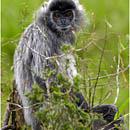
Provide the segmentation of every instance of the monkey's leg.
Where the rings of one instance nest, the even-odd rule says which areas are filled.
[[[32,92],[32,86],[34,82],[30,71],[25,67],[22,61],[19,61],[19,64],[16,64],[15,67],[15,75],[16,85],[18,92],[18,93],[20,97],[21,103],[23,106],[24,117],[26,124],[31,126],[33,130],[40,130],[40,126],[37,119],[33,116],[33,105],[31,105],[29,100],[27,96],[24,95],[26,94],[30,94],[31,96]]]
[[[25,108],[24,111],[24,117],[27,124],[31,125],[32,129],[33,130],[41,130],[40,127],[40,125],[37,119],[32,115],[33,109],[31,108]]]
[[[105,120],[108,122],[110,122],[114,120],[115,115],[118,111],[118,108],[114,105],[110,104],[106,104],[104,105],[99,105],[93,108],[92,111],[95,113],[103,114],[104,121]]]
[[[20,98],[22,102],[24,115],[24,119],[27,125],[31,126],[32,128],[32,130],[40,130],[40,126],[38,121],[33,115],[33,109],[32,105],[30,105],[28,98],[23,94],[25,93],[20,92],[19,96],[20,94]]]
[[[110,104],[107,104],[103,105],[99,105],[93,108],[92,111],[94,113],[102,114],[103,119],[107,122],[104,123],[102,120],[98,119],[94,121],[94,126],[93,130],[97,130],[103,128],[105,129],[103,130],[108,130],[112,129],[114,130],[118,130],[117,126],[116,128],[115,125],[120,126],[120,124],[124,124],[124,121],[122,120],[114,121],[115,114],[118,112],[118,108],[114,105]]]
[[[104,121],[100,119],[98,119],[94,120],[93,126],[93,130],[97,130],[102,128],[103,126],[104,128],[104,130],[108,130],[112,129],[114,130],[118,130],[117,126],[116,128],[115,125],[120,126],[120,124],[124,124],[124,123],[123,119],[122,119],[115,121],[114,122],[114,118],[117,112],[118,112],[118,108],[114,105],[108,104],[104,104],[106,105],[99,105],[93,108],[92,111],[94,113],[102,114],[102,116],[104,120]],[[79,99],[76,103],[76,104],[87,112],[88,112],[88,105],[83,96],[82,93],[76,93],[75,96]]]

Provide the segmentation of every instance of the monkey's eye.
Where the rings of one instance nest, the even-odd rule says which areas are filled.
[[[59,12],[54,12],[53,17],[54,15],[54,18],[58,19],[59,17],[60,19],[61,15]]]
[[[72,17],[73,16],[73,12],[71,11],[67,11],[64,15],[64,17]]]

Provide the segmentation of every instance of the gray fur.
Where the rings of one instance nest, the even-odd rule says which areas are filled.
[[[25,95],[25,93],[31,93],[32,91],[32,85],[37,82],[39,86],[43,87],[44,81],[40,80],[44,78],[44,75],[42,74],[43,68],[46,62],[48,62],[47,58],[45,57],[50,57],[55,55],[56,54],[61,55],[63,54],[60,48],[62,45],[67,44],[74,44],[75,39],[74,35],[71,30],[68,32],[59,32],[56,30],[51,30],[51,28],[52,28],[56,29],[56,25],[52,23],[49,24],[50,16],[51,12],[49,12],[49,8],[54,1],[59,1],[57,0],[49,0],[51,1],[45,3],[45,6],[40,8],[36,15],[36,19],[34,23],[33,23],[26,29],[21,38],[18,46],[15,52],[14,59],[14,74],[16,82],[18,92],[24,108],[24,115],[26,123],[31,126],[34,130],[40,130],[39,125],[37,121],[38,120],[34,118],[32,114],[32,107],[30,107],[29,102],[29,101]],[[77,0],[76,1],[72,0],[66,0],[75,4],[76,8],[76,14],[75,19],[72,24],[72,27],[76,30],[83,25],[84,17],[84,10]],[[68,73],[71,78],[77,74],[77,72],[74,66],[75,62],[73,56],[68,56],[72,58],[72,63],[70,63],[70,69],[68,69]],[[64,61],[62,61],[62,64],[59,60],[59,70],[62,70],[62,67],[64,67]],[[66,56],[60,59],[62,59],[62,60],[67,57]],[[75,69],[74,73],[71,71]],[[49,26],[53,26],[50,28]],[[44,19],[49,18],[46,20]]]

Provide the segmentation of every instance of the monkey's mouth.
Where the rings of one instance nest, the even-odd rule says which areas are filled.
[[[69,30],[68,28],[61,28],[61,31],[65,31],[65,32]]]
[[[70,29],[70,27],[66,26],[68,27],[61,27],[58,29],[62,32],[68,32]]]

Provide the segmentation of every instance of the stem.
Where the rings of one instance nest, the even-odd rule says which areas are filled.
[[[96,90],[96,86],[97,86],[100,74],[101,70],[101,65],[104,53],[107,41],[107,25],[105,21],[106,28],[105,31],[105,39],[103,48],[102,52],[99,63],[99,67],[97,75],[96,82],[94,86],[93,94],[92,101],[92,108],[94,104],[94,99]]]
[[[119,77],[120,63],[120,58],[121,60],[120,55],[120,34],[118,37],[119,42],[118,43],[118,61],[117,70],[116,81],[117,91],[117,95],[115,99],[114,104],[115,105],[118,99],[119,95]]]

